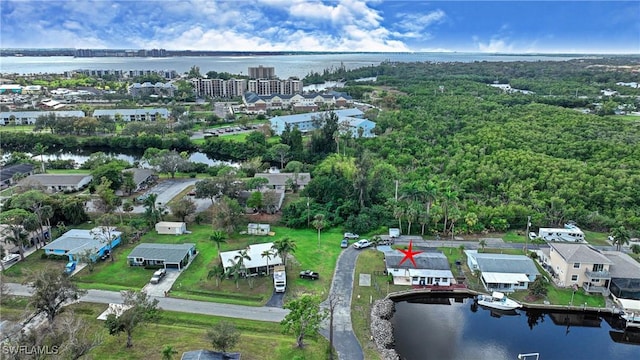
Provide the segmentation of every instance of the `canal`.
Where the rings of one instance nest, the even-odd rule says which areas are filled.
[[[402,359],[413,360],[423,360],[518,359],[518,354],[533,354],[521,358],[531,360],[536,359],[536,353],[541,360],[556,359],[561,360],[574,359],[618,360],[640,359],[640,332],[623,331],[618,316],[577,313],[555,313],[519,310],[508,313],[493,311],[477,306],[471,298],[431,298],[396,302],[396,311],[392,320],[394,328],[395,348]]]

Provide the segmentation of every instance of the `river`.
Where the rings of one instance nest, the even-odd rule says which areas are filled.
[[[396,342],[396,350],[404,360],[468,360],[472,359],[503,360],[518,359],[519,354],[539,354],[539,360],[565,359],[621,360],[640,359],[640,332],[629,333],[625,335],[636,340],[636,344],[627,344],[615,342],[613,338],[624,337],[623,331],[614,329],[608,322],[615,324],[617,317],[611,315],[601,316],[578,314],[531,312],[520,311],[511,315],[501,314],[473,305],[473,299],[469,298],[456,300],[444,298],[435,300],[425,298],[425,302],[443,302],[444,304],[400,302],[396,303],[396,311],[392,320]],[[536,359],[535,355],[521,357],[528,360]]]
[[[62,152],[42,155],[43,161],[56,160],[74,160],[77,167],[78,167],[88,160],[92,152],[88,151],[78,151],[74,152]],[[237,164],[232,162],[219,160],[211,159],[205,154],[200,152],[194,152],[189,155],[189,161],[196,163],[203,163],[211,166],[227,164],[226,165],[236,166]],[[141,160],[142,156],[141,154],[129,153],[125,153],[105,152],[105,154],[112,157],[130,162],[131,164]],[[36,156],[36,160],[40,160],[40,156]]]
[[[84,58],[64,57],[0,57],[0,73],[34,74],[45,73],[54,73],[58,74],[79,69],[102,70],[174,70],[180,73],[188,72],[192,66],[198,66],[203,74],[209,71],[226,72],[233,74],[248,74],[248,67],[261,65],[275,68],[276,77],[284,78],[295,77],[302,78],[311,72],[321,72],[325,69],[343,67],[350,69],[378,65],[383,61],[404,62],[464,62],[487,61],[561,61],[584,57],[579,55],[510,55],[475,53],[352,53],[350,54],[318,54],[242,56],[182,57],[152,58],[131,58],[109,57]]]

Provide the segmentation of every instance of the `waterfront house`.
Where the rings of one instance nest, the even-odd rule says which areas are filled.
[[[172,244],[142,243],[135,247],[127,257],[128,264],[131,266],[142,266],[170,268],[179,270],[185,267],[192,259],[196,254],[195,243]]]
[[[610,271],[611,279],[609,288],[611,292],[612,297],[619,299],[619,298],[640,301],[640,263],[639,263],[627,254],[617,251],[604,251],[602,252],[613,264],[609,267]]]
[[[597,292],[605,295],[609,295],[609,284],[611,280],[610,266],[614,263],[601,252],[589,245],[572,243],[559,243],[551,242],[548,251],[548,256],[545,250],[545,257],[542,262],[551,267],[554,273],[554,280],[560,287],[581,286],[588,292]]]
[[[246,250],[251,260],[244,259],[243,262],[246,274],[256,274],[267,271],[267,265],[271,270],[274,266],[284,264],[281,258],[272,248],[274,243],[270,242],[268,243],[254,244],[250,245],[245,249],[234,250],[220,253],[220,259],[226,273],[227,271],[237,263],[238,259],[235,258],[237,257],[241,251]],[[272,255],[268,258],[261,255],[266,251],[271,251]]]
[[[438,251],[427,251],[414,255],[415,265],[409,260],[402,261],[405,255],[398,250],[393,250],[384,252],[385,258],[385,266],[388,274],[392,274],[394,284],[399,285],[426,286],[448,286],[455,283],[449,264],[445,255]]]
[[[35,186],[44,188],[46,192],[53,193],[61,191],[68,192],[73,192],[82,190],[86,188],[93,178],[91,175],[73,174],[35,174],[27,177],[19,182],[19,185],[24,187]]]
[[[531,282],[535,281],[536,277],[540,275],[533,260],[526,256],[522,255],[480,253],[475,250],[466,250],[467,264],[470,270],[479,272],[481,281],[487,291],[512,292],[518,290],[526,290]]]
[[[80,118],[85,117],[85,113],[82,111],[10,111],[8,112],[0,112],[0,125],[8,125],[12,123],[18,125],[25,125],[29,124],[31,125],[35,124],[37,119],[42,116],[46,116],[53,114],[57,118]]]
[[[43,247],[46,255],[53,255],[68,256],[68,261],[79,261],[79,257],[88,252],[92,261],[96,261],[99,257],[106,256],[110,250],[120,244],[122,233],[115,230],[115,228],[97,227],[90,230],[73,229],[68,231],[57,239],[48,244]]]

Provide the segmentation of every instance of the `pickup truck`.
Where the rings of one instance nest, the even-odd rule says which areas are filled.
[[[300,278],[306,279],[315,280],[319,279],[319,275],[318,273],[311,270],[300,271]]]

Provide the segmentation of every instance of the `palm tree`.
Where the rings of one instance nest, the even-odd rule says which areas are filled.
[[[312,223],[313,227],[317,229],[318,233],[318,247],[320,244],[320,235],[321,231],[325,226],[326,224],[325,219],[325,215],[323,214],[316,214]]]
[[[287,237],[274,241],[273,247],[272,247],[281,258],[286,267],[287,262],[286,259],[288,254],[295,252],[296,246],[295,242]]]
[[[376,235],[372,237],[371,242],[376,250],[377,248],[377,247],[381,242],[382,240],[380,236]]]
[[[232,266],[228,268],[227,273],[229,276],[233,278],[235,285],[236,283],[236,288],[239,289],[239,280],[241,276],[242,272],[241,268],[239,263],[234,263],[233,259],[229,259],[229,261],[232,265]]]
[[[211,240],[216,244],[218,251],[219,253],[220,251],[221,244],[226,243],[226,239],[227,235],[222,231],[217,230],[219,231],[214,231],[210,237],[210,241]]]
[[[621,247],[624,245],[629,244],[630,238],[630,233],[624,226],[620,226],[618,227],[613,229],[611,233],[612,238],[613,236],[612,244],[615,245],[617,250],[620,251]]]
[[[7,229],[8,230],[5,236],[5,240],[10,243],[18,247],[21,260],[24,260],[25,256],[24,255],[24,246],[27,245],[28,237],[27,233],[21,225],[9,225]]]
[[[36,143],[34,146],[33,151],[36,155],[40,155],[41,163],[41,169],[42,173],[45,173],[45,166],[43,158],[44,152],[45,154],[48,148],[48,147],[40,143]]]
[[[483,252],[484,252],[484,250],[487,244],[485,240],[483,239],[482,238],[479,242],[479,246],[480,246]]]
[[[274,249],[270,249],[263,251],[261,254],[262,257],[267,259],[267,277],[269,274],[269,261],[272,257],[274,255],[273,250]]]
[[[225,272],[224,267],[221,265],[223,264],[219,264],[215,266],[210,270],[209,271],[207,275],[207,279],[210,280],[211,278],[215,278],[216,282],[216,287],[219,287],[220,281],[224,279]]]
[[[240,273],[246,277],[249,283],[251,289],[253,284],[252,281],[253,277],[248,274],[247,275],[247,270],[244,263],[245,260],[251,260],[251,258],[248,254],[248,249],[244,249],[237,252],[237,255],[234,256],[234,259],[239,268]]]

